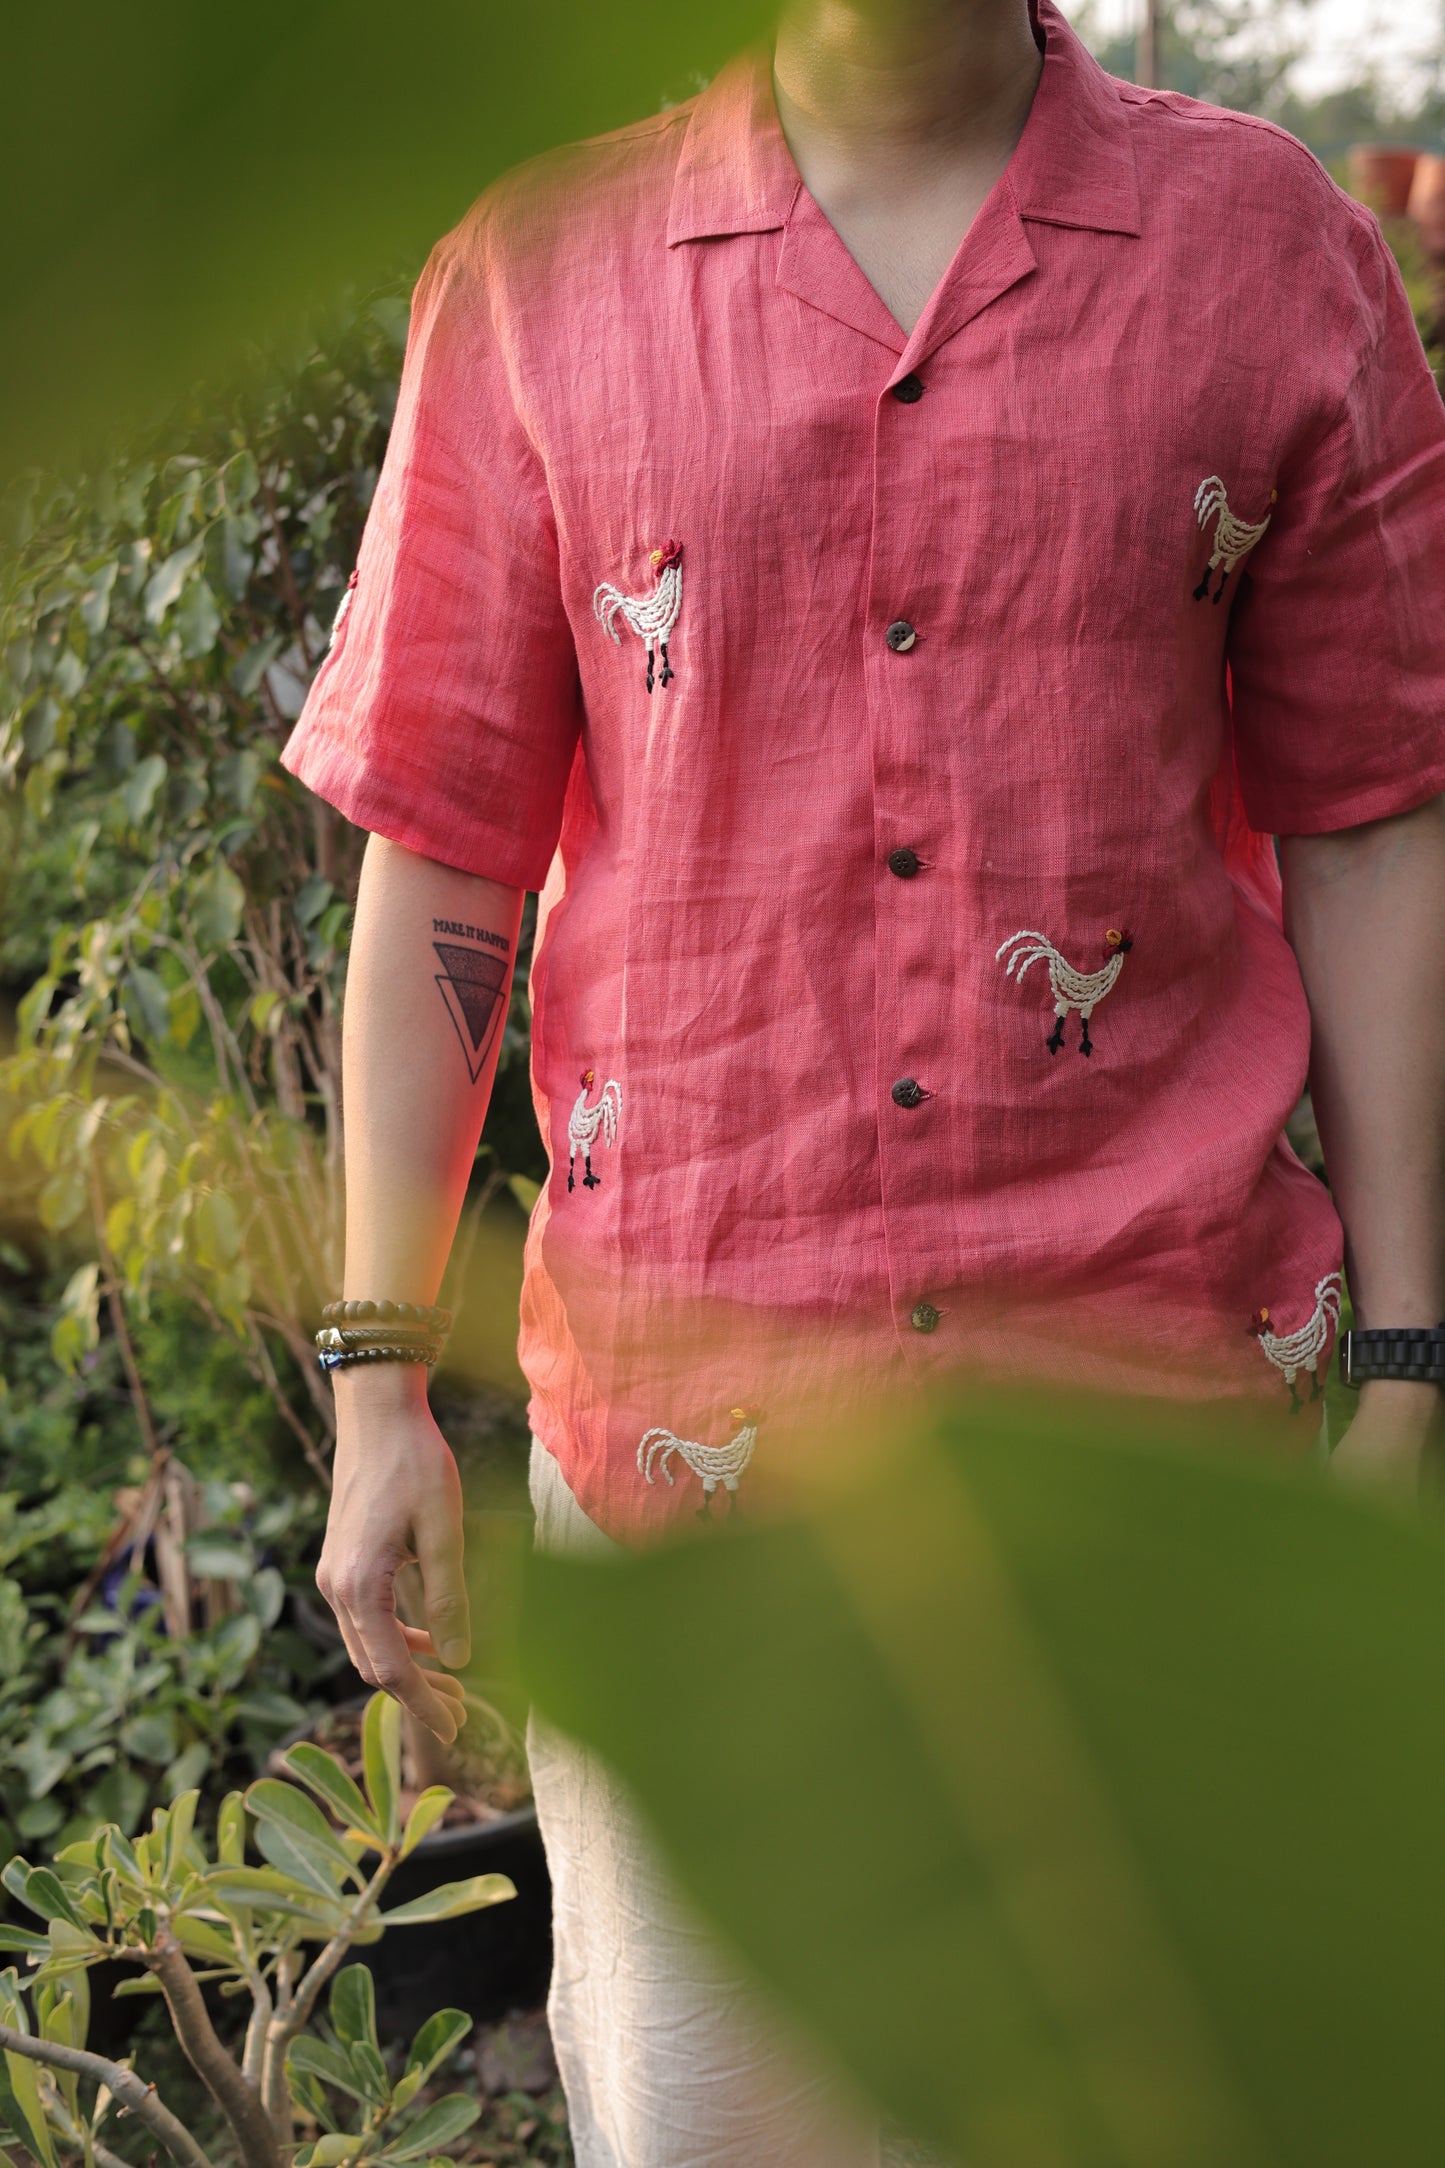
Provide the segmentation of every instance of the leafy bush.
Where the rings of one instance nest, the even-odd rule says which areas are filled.
[[[163,1996],[176,2035],[225,2117],[245,2168],[276,2168],[292,2148],[298,2114],[322,2134],[291,2155],[296,2168],[330,2168],[334,2162],[438,2163],[437,2149],[470,2128],[480,2109],[465,2093],[422,2103],[421,2090],[471,2028],[464,2012],[442,2010],[420,2028],[398,2078],[389,2074],[377,2036],[370,1973],[346,1954],[392,1928],[463,1915],[516,1894],[506,1877],[487,1874],[444,1886],[384,1913],[379,1904],[393,1870],[440,1820],[452,1797],[443,1786],[425,1791],[402,1826],[399,1709],[379,1694],[367,1710],[364,1790],[313,1744],[294,1747],[286,1763],[302,1786],[265,1778],[222,1802],[213,1859],[196,1833],[197,1792],[185,1792],[133,1843],[113,1824],[64,1849],[53,1869],[11,1860],[4,1886],[45,1923],[45,1933],[0,1927],[0,1947],[24,1958],[33,1975],[27,1984],[14,1967],[0,1976],[0,2125],[48,2168],[56,2168],[56,2140],[105,2168],[116,2162],[99,2136],[109,2116],[124,2110],[183,2168],[210,2168],[206,2153],[156,2092],[127,2067],[87,2051],[90,1969],[109,1959],[135,1966],[137,1975],[116,1991]],[[240,2057],[233,2056],[216,2033],[201,1987],[249,1999],[250,2016]],[[245,1863],[248,1816],[264,1867]],[[329,2029],[314,2029],[322,1993],[329,1987]]]

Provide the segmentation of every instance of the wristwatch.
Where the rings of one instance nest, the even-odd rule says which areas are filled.
[[[1445,1323],[1436,1328],[1379,1328],[1347,1331],[1342,1337],[1341,1375],[1344,1385],[1357,1388],[1370,1379],[1401,1379],[1445,1386]]]

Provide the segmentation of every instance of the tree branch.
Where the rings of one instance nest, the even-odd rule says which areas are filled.
[[[119,1278],[105,1229],[106,1206],[96,1150],[93,1145],[88,1157],[89,1187],[96,1239],[106,1283],[107,1304],[135,1414],[147,1455],[153,1463],[162,1450],[138,1366],[121,1296]]]
[[[156,2137],[180,2168],[213,2168],[208,2157],[161,2100],[157,2092],[128,2068],[89,2051],[31,2037],[0,2022],[0,2049],[90,2079],[107,2087],[116,2100]]]
[[[273,2128],[262,2102],[216,2034],[193,1971],[178,1942],[167,1934],[153,1949],[148,1960],[162,1987],[175,2030],[185,2053],[222,2110],[238,2142],[246,2168],[280,2168],[280,2155]]]

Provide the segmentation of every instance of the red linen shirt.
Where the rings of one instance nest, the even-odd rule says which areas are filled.
[[[1329,1199],[1280,1135],[1304,1082],[1310,1028],[1266,834],[1337,829],[1410,808],[1445,787],[1445,415],[1378,226],[1291,137],[1264,123],[1106,77],[1048,0],[1037,1],[1044,70],[1020,143],[911,335],[905,337],[801,182],[778,125],[766,54],[743,56],[692,102],[508,176],[436,250],[417,289],[400,404],[347,615],[283,760],[351,819],[449,865],[543,891],[534,977],[534,1097],[553,1165],[529,1234],[521,1348],[536,1428],[592,1518],[616,1534],[765,1483],[799,1409],[890,1378],[1060,1365],[1147,1386],[1205,1373],[1220,1391],[1301,1397],[1333,1334],[1342,1236]]]

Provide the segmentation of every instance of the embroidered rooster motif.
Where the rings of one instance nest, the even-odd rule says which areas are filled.
[[[353,568],[333,620],[328,637],[327,648],[328,654],[334,646],[352,607],[353,601],[359,578],[359,572]]]
[[[727,1445],[715,1448],[681,1438],[665,1428],[655,1427],[645,1432],[638,1449],[638,1468],[650,1486],[659,1470],[670,1487],[675,1479],[667,1463],[676,1456],[702,1481],[704,1502],[696,1517],[710,1519],[713,1497],[720,1484],[728,1495],[730,1513],[736,1508],[738,1484],[752,1457],[761,1411],[745,1405],[731,1409],[731,1419],[741,1426]]]
[[[1236,517],[1229,508],[1225,484],[1218,475],[1210,475],[1199,485],[1194,502],[1199,528],[1206,530],[1211,520],[1216,520],[1213,550],[1199,584],[1193,591],[1193,600],[1203,600],[1209,592],[1211,574],[1222,565],[1222,574],[1212,598],[1216,605],[1221,599],[1226,581],[1236,566],[1260,541],[1270,523],[1271,513],[1259,522],[1251,524]],[[1270,504],[1277,503],[1278,491],[1271,491]]]
[[[589,1093],[595,1081],[595,1070],[590,1067],[580,1077],[582,1088],[569,1116],[568,1128],[569,1160],[567,1187],[570,1193],[575,1187],[575,1160],[580,1151],[584,1158],[584,1187],[598,1187],[601,1179],[593,1174],[591,1164],[591,1150],[599,1135],[609,1148],[615,1145],[621,1111],[620,1084],[610,1079],[604,1084],[599,1099],[590,1107],[587,1102]]]
[[[1008,956],[1005,973],[1021,983],[1028,970],[1039,960],[1047,961],[1050,986],[1054,996],[1055,1028],[1046,1043],[1053,1054],[1063,1046],[1066,1019],[1071,1010],[1078,1009],[1083,1029],[1079,1052],[1087,1058],[1093,1049],[1088,1023],[1095,1008],[1111,992],[1122,970],[1124,956],[1133,948],[1129,933],[1110,928],[1105,937],[1106,963],[1098,970],[1088,973],[1077,971],[1041,933],[1024,930],[1008,938],[996,951],[996,961]]]
[[[1257,1336],[1264,1355],[1282,1373],[1290,1392],[1290,1413],[1297,1413],[1306,1404],[1296,1391],[1296,1378],[1301,1370],[1308,1369],[1311,1377],[1310,1402],[1319,1399],[1322,1389],[1318,1367],[1319,1358],[1339,1323],[1343,1284],[1337,1271],[1323,1277],[1315,1287],[1315,1310],[1305,1325],[1291,1335],[1277,1335],[1271,1328],[1270,1312],[1262,1307],[1251,1322],[1250,1331]]]
[[[655,683],[655,646],[662,665],[659,682],[664,688],[676,674],[669,663],[668,641],[680,611],[682,599],[682,544],[670,540],[651,553],[651,562],[657,573],[657,583],[651,594],[641,597],[629,596],[610,583],[598,584],[593,597],[594,614],[612,639],[620,646],[622,637],[616,621],[619,616],[646,645],[646,689],[650,695]]]

